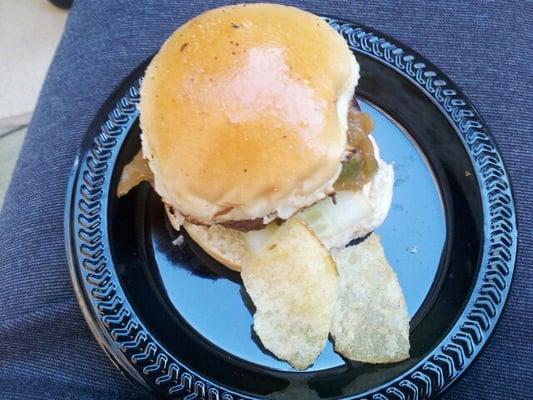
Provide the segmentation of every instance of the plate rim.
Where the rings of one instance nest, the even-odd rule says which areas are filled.
[[[408,398],[418,399],[439,396],[461,377],[486,346],[502,314],[511,286],[516,258],[518,237],[515,206],[510,180],[501,155],[485,121],[460,88],[439,69],[414,50],[389,36],[362,24],[327,16],[325,20],[346,39],[352,51],[369,56],[410,80],[434,103],[456,131],[471,161],[476,179],[479,185],[484,225],[481,257],[476,278],[459,317],[437,346],[408,370],[386,383],[352,397],[373,399]],[[84,137],[70,174],[66,196],[64,220],[65,243],[70,275],[81,311],[95,338],[116,367],[141,388],[153,395],[152,389],[135,365],[141,359],[153,356],[156,361],[148,366],[143,365],[143,372],[158,373],[161,382],[175,383],[168,388],[168,394],[188,396],[187,398],[248,399],[250,395],[218,384],[195,372],[178,360],[174,360],[154,337],[146,338],[146,328],[136,315],[124,293],[107,279],[109,265],[102,257],[101,250],[104,233],[99,232],[98,214],[107,215],[107,192],[102,180],[107,165],[113,157],[112,146],[120,148],[130,126],[136,118],[141,78],[131,79],[142,75],[144,63],[121,83],[100,110]],[[125,346],[138,351],[134,354],[117,351]],[[98,315],[97,308],[111,310],[114,314]],[[81,177],[84,192],[80,197],[76,190]],[[91,276],[90,281],[83,280],[81,267]],[[134,340],[124,342],[117,338],[135,336]],[[74,214],[83,216],[84,222],[74,220]],[[496,197],[489,195],[495,186],[498,190]],[[102,122],[102,113],[111,109]],[[125,328],[117,323],[126,321]],[[507,242],[502,245],[501,236]]]

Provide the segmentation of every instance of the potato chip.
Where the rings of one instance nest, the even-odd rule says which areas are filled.
[[[331,331],[336,351],[351,360],[373,363],[387,363],[400,361],[409,357],[409,318],[406,303],[396,275],[387,261],[378,236],[373,234],[359,245],[332,251],[340,277],[338,297],[335,307]]]
[[[311,231],[300,221],[294,218],[288,221],[275,231],[262,250],[242,265],[241,275],[246,289],[256,308],[254,319],[254,329],[265,348],[281,359],[286,360],[296,369],[305,369],[313,362],[325,346],[330,328],[337,292],[338,277],[334,263],[329,253]]]

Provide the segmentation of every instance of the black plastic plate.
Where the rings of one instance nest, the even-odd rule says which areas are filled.
[[[387,255],[398,275],[411,313],[411,358],[395,365],[372,365],[347,361],[334,352],[330,343],[309,370],[298,372],[263,349],[252,333],[252,314],[238,274],[220,266],[187,237],[181,246],[172,244],[178,235],[169,225],[158,196],[144,183],[119,200],[115,191],[122,169],[139,149],[138,105],[140,81],[144,67],[133,73],[104,108],[87,136],[74,168],[67,199],[65,223],[67,246],[73,282],[84,314],[93,333],[113,362],[132,380],[157,397],[236,400],[241,398],[314,399],[322,398],[427,399],[440,394],[463,373],[484,346],[499,317],[508,293],[515,259],[517,237],[514,206],[509,181],[501,159],[486,126],[469,101],[444,74],[413,51],[383,35],[352,23],[329,19],[330,24],[344,36],[360,62],[362,77],[356,94],[364,110],[372,114],[383,159],[394,164],[396,178],[393,205],[385,224],[378,229]]]

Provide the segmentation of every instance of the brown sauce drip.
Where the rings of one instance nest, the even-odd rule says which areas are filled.
[[[348,116],[348,144],[347,148],[348,156],[348,160],[343,162],[343,168],[341,173],[334,186],[335,190],[340,191],[353,191],[360,190],[367,183],[371,181],[378,169],[378,164],[376,160],[372,143],[369,136],[373,129],[373,122],[370,115],[357,109],[355,106],[351,106]]]
[[[119,198],[125,195],[134,187],[143,181],[147,181],[153,185],[153,175],[147,161],[143,157],[141,149],[130,162],[123,169],[117,190],[117,195]]]

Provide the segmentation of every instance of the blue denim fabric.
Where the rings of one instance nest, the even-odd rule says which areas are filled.
[[[165,38],[180,24],[203,10],[225,3],[221,1],[84,1],[76,1],[70,14],[63,37],[43,88],[0,218],[0,399],[138,399],[145,398],[114,367],[94,340],[78,308],[69,278],[63,240],[63,212],[68,175],[84,134],[103,103],[120,82],[140,63],[158,49]],[[532,84],[533,2],[458,1],[333,1],[311,0],[289,2],[319,14],[333,15],[360,22],[389,34],[415,49],[441,68],[465,91],[487,121],[502,152],[513,181],[518,212],[520,243],[514,284],[505,314],[486,350],[460,383],[445,395],[445,399],[532,399],[530,364],[533,360],[533,306],[532,179],[533,173]]]

